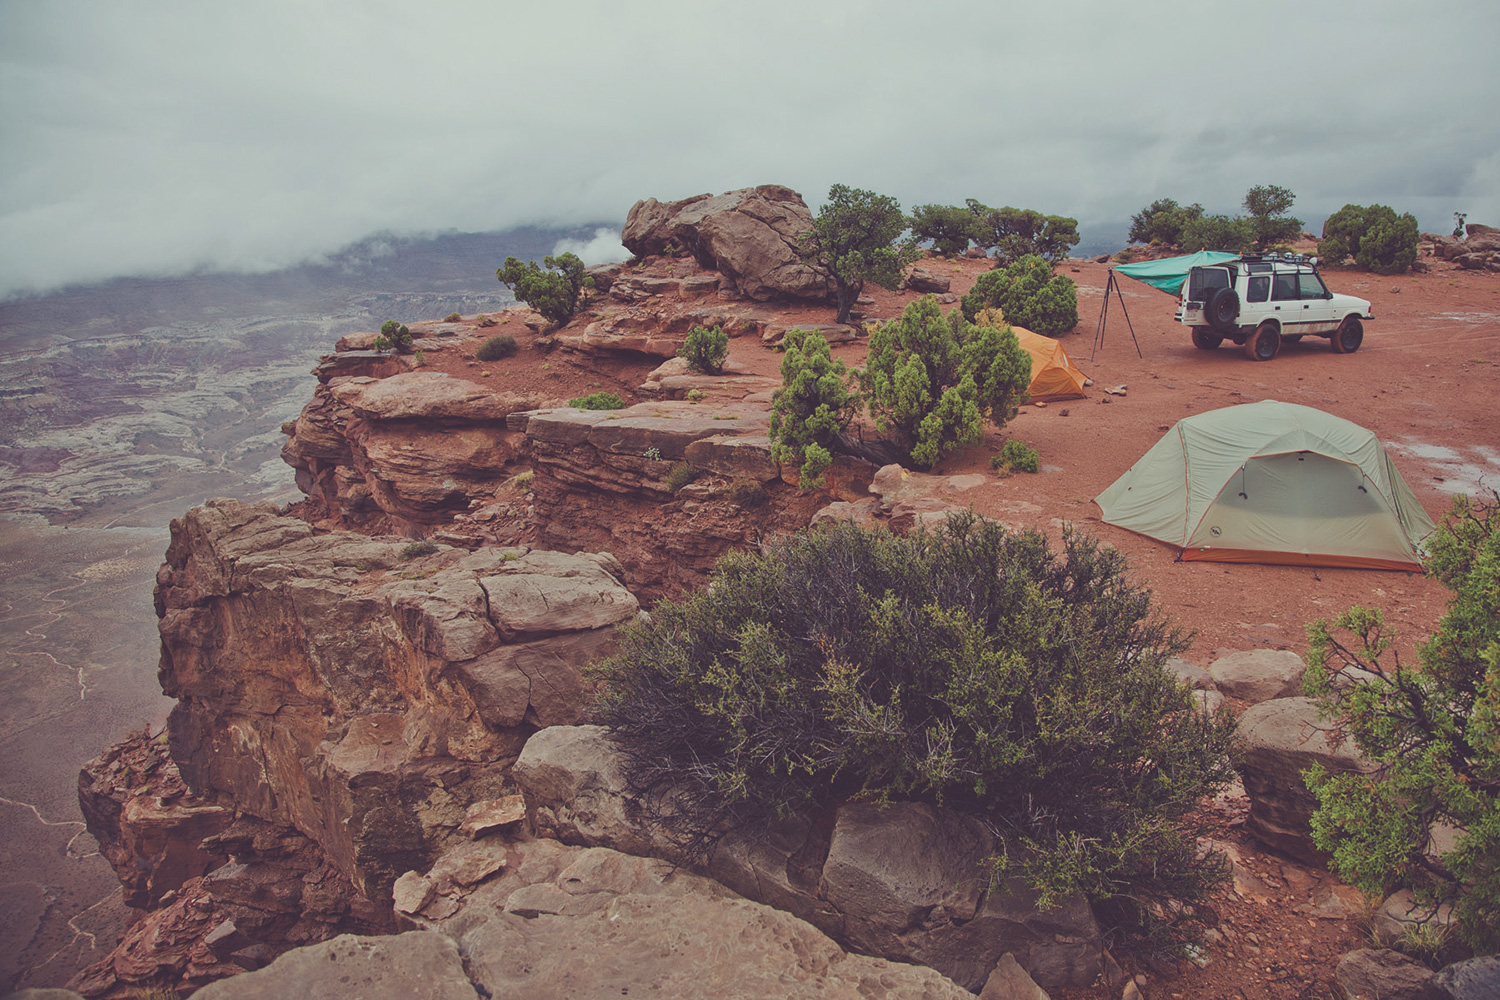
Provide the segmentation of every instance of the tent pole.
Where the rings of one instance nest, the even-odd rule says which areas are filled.
[[[1143,358],[1140,347],[1133,330],[1133,326],[1128,315],[1128,311],[1124,302],[1122,293],[1120,291],[1118,284],[1115,284],[1115,291],[1118,298],[1134,343],[1137,349],[1138,357]],[[1113,269],[1111,269],[1111,278],[1113,278]]]

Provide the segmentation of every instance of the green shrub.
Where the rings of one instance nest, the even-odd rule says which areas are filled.
[[[376,350],[394,350],[399,353],[412,353],[414,337],[406,326],[394,320],[388,320],[381,327],[380,334],[375,340],[374,345]]]
[[[677,356],[686,359],[691,368],[707,374],[720,374],[728,355],[728,336],[719,325],[711,328],[696,325],[689,333]]]
[[[1070,278],[1053,274],[1051,265],[1039,256],[1027,256],[1015,261],[1004,267],[981,274],[970,291],[961,301],[962,313],[971,323],[984,308],[998,308],[1007,322],[1046,336],[1056,337],[1072,329],[1078,322],[1076,285]]]
[[[665,485],[670,492],[674,494],[693,481],[701,474],[700,470],[684,460],[673,464],[668,470],[663,479]]]
[[[1448,520],[1430,539],[1426,571],[1452,592],[1445,615],[1431,636],[1418,646],[1418,666],[1408,666],[1393,655],[1381,611],[1355,607],[1331,623],[1320,619],[1309,626],[1307,691],[1318,699],[1335,739],[1350,738],[1378,769],[1374,775],[1329,772],[1317,766],[1305,775],[1320,804],[1311,821],[1316,844],[1332,854],[1333,871],[1368,894],[1380,895],[1399,886],[1411,888],[1420,902],[1452,905],[1458,932],[1480,954],[1500,950],[1500,494],[1484,499],[1455,501]],[[1452,846],[1440,854],[1433,837],[1444,829],[1453,836]]]
[[[457,311],[449,314],[444,318],[443,322],[448,323],[454,323],[461,322],[462,317]]]
[[[583,262],[571,252],[543,258],[544,270],[533,261],[523,263],[517,257],[508,257],[503,267],[497,270],[497,279],[511,287],[518,299],[529,305],[555,325],[564,324],[574,315],[584,288],[593,288],[593,278],[585,274]]]
[[[782,465],[800,461],[799,487],[806,491],[821,486],[822,474],[832,462],[832,450],[838,437],[848,426],[861,404],[860,396],[853,390],[856,380],[843,362],[832,359],[828,343],[820,333],[797,328],[787,332],[783,342],[784,357],[780,367],[784,385],[774,393],[769,429],[772,458]]]
[[[910,223],[911,232],[919,240],[932,242],[934,250],[941,256],[950,257],[963,254],[968,248],[976,233],[976,219],[974,213],[962,206],[922,205],[913,208]]]
[[[1232,217],[1225,215],[1205,215],[1186,221],[1183,226],[1180,246],[1186,251],[1210,250],[1237,253],[1244,251],[1253,242],[1255,235],[1251,222],[1243,217]]]
[[[1180,206],[1175,200],[1165,198],[1157,200],[1132,217],[1127,239],[1131,243],[1178,245],[1183,245],[1183,228],[1191,221],[1202,217],[1204,213],[1202,206],[1195,203],[1188,206]]]
[[[981,247],[994,248],[998,266],[1030,255],[1041,256],[1052,263],[1065,258],[1070,248],[1079,242],[1076,219],[1009,207],[994,209],[968,198],[967,204],[974,221],[974,239]]]
[[[571,399],[569,405],[574,408],[590,410],[616,410],[624,408],[626,404],[622,398],[616,393],[607,391],[598,391],[583,397]]]
[[[900,318],[882,325],[871,335],[866,369],[858,375],[877,427],[896,441],[919,467],[928,468],[960,445],[979,442],[986,419],[1000,427],[1013,416],[1030,383],[1030,359],[1010,329],[971,325],[957,310],[945,318],[933,296],[926,296],[908,305]],[[1038,258],[1029,258],[1045,269],[1047,265]]]
[[[438,545],[430,540],[419,540],[405,545],[400,552],[400,559],[409,560],[436,553],[439,549]]]
[[[621,627],[620,652],[594,670],[604,684],[598,710],[625,754],[627,779],[645,809],[689,856],[707,854],[720,831],[774,816],[807,816],[849,800],[931,802],[977,815],[1005,834],[1005,848],[990,862],[997,875],[1020,874],[1041,892],[1043,906],[1072,891],[1145,909],[1165,898],[1191,902],[1223,872],[1216,855],[1199,861],[1193,834],[1180,826],[1199,798],[1230,781],[1231,714],[1204,715],[1163,666],[1187,641],[1155,612],[1148,592],[1127,581],[1121,554],[1068,531],[1059,556],[1039,531],[1011,534],[996,523],[959,513],[936,531],[897,536],[841,523],[721,559],[708,588],[656,605],[650,616]]]
[[[642,457],[649,461],[657,462],[662,461],[662,455],[659,448],[655,446],[650,446],[645,449]]]
[[[1037,450],[1029,447],[1019,440],[1012,438],[1005,442],[1000,453],[992,457],[991,464],[996,471],[1016,471],[1028,473],[1038,473],[1040,465]]]
[[[1409,212],[1398,217],[1390,207],[1376,204],[1366,207],[1353,204],[1347,204],[1325,222],[1323,236],[1318,246],[1318,254],[1326,263],[1337,264],[1350,257],[1364,270],[1382,274],[1402,273],[1410,269],[1417,256],[1418,222]]]
[[[518,346],[513,336],[508,334],[503,334],[485,339],[476,350],[475,356],[478,360],[487,362],[499,360],[513,355],[518,351]]]
[[[693,388],[687,391],[684,398],[689,402],[696,403],[701,401],[706,398],[706,394],[701,389]]]

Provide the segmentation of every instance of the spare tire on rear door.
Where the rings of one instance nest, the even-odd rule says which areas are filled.
[[[1229,287],[1212,288],[1207,294],[1203,309],[1204,316],[1212,327],[1222,331],[1228,331],[1234,329],[1240,310],[1240,301],[1236,291]]]

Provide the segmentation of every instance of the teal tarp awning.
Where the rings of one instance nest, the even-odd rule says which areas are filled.
[[[1112,269],[1173,295],[1178,293],[1191,267],[1220,263],[1224,261],[1238,259],[1238,254],[1203,250],[1192,254],[1136,263],[1117,265]]]

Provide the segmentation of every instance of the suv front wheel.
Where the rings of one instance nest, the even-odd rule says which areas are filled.
[[[1276,324],[1270,321],[1261,324],[1245,342],[1245,352],[1250,359],[1257,361],[1269,361],[1275,358],[1279,351],[1281,337]]]
[[[1363,327],[1358,317],[1350,315],[1346,317],[1330,338],[1332,349],[1338,353],[1351,353],[1357,350],[1361,345],[1363,336]]]

